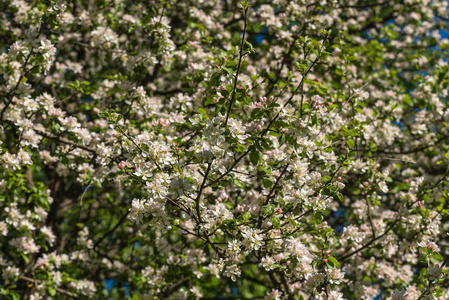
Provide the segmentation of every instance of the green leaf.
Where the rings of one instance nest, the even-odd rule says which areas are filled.
[[[321,214],[317,212],[318,213],[314,213],[313,220],[314,223],[319,224],[322,222],[323,218]]]
[[[26,263],[28,264],[29,263],[29,259],[28,258],[25,254],[21,253],[21,256],[22,258],[25,262]]]
[[[37,66],[34,67],[30,70],[31,74],[35,74],[34,75],[39,73],[41,71],[41,67]]]
[[[254,108],[251,112],[251,119],[259,119],[263,114],[263,110],[259,108]]]
[[[175,165],[173,166],[176,171],[180,174],[181,174],[182,176],[183,172],[180,166],[179,165]]]
[[[234,206],[232,202],[226,202],[226,207],[231,210],[234,209]]]
[[[279,137],[281,134],[275,131],[271,130],[269,132],[270,135],[275,137]]]
[[[249,211],[247,212],[243,215],[243,220],[246,222],[248,222],[251,217],[252,216],[250,212]]]
[[[336,193],[335,196],[337,196],[337,197],[340,201],[341,202],[345,201],[344,200],[343,195],[340,193]]]
[[[222,72],[218,72],[214,73],[211,77],[210,81],[210,85],[214,86],[219,85],[221,76],[222,76]]]
[[[409,106],[413,104],[412,103],[410,96],[407,94],[405,94],[402,101],[403,103],[409,105]]]
[[[274,209],[273,205],[269,204],[270,205],[266,205],[261,208],[261,212],[265,215],[269,215],[269,214],[273,213]]]
[[[225,71],[230,75],[234,75],[236,73],[238,65],[234,62],[228,62],[224,68],[222,65],[221,69]]]
[[[260,143],[263,147],[265,150],[271,150],[271,148],[269,144],[263,139],[262,140],[261,138]]]
[[[350,140],[347,140],[347,144],[350,146],[348,147],[355,148],[355,143],[352,139],[348,139]]]
[[[281,227],[281,223],[279,218],[275,216],[273,216],[272,219],[273,226],[277,229],[280,229]]]
[[[242,152],[246,149],[245,146],[241,144],[238,144],[234,146],[235,151],[240,152]]]
[[[60,130],[60,124],[58,123],[54,123],[54,130],[57,132],[61,131]]]
[[[337,260],[335,257],[331,256],[330,256],[326,259],[328,259],[328,261],[332,262],[335,267],[339,269],[340,269],[341,265]]]
[[[198,108],[198,111],[200,114],[207,115],[207,110],[203,108]]]
[[[262,157],[262,153],[260,151],[254,150],[252,152],[251,150],[250,156],[250,160],[253,165],[258,165],[258,164],[260,161]]]
[[[242,182],[238,180],[235,180],[233,181],[236,186],[242,189],[244,188],[244,186]]]
[[[299,62],[296,62],[295,65],[300,71],[305,71],[307,68],[308,67],[304,64],[300,64]]]
[[[245,45],[248,49],[247,50],[248,53],[255,53],[255,50],[253,46],[250,42],[246,41],[245,40]]]
[[[103,111],[99,113],[99,116],[103,118],[109,118],[109,112],[105,111]]]
[[[433,252],[432,255],[432,257],[436,259],[437,261],[441,261],[445,259],[444,258],[439,252]]]
[[[267,178],[265,178],[264,177],[263,182],[264,187],[268,189],[272,187],[273,183],[271,179]]]

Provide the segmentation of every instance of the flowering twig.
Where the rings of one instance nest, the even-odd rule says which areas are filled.
[[[339,261],[344,261],[346,260],[355,254],[367,248],[377,240],[383,237],[388,234],[399,221],[400,218],[397,218],[384,233],[375,237],[372,239],[367,243],[360,248],[340,258],[339,257]]]
[[[60,293],[68,296],[73,298],[77,298],[78,296],[77,294],[73,293],[61,288],[57,287],[55,287],[55,290]],[[20,278],[21,279],[32,283],[36,283],[41,284],[45,282],[40,280],[35,279],[25,276],[21,275]]]
[[[246,35],[247,23],[248,11],[249,7],[244,7],[244,22],[245,22],[244,26],[242,39],[240,48],[238,66],[237,64],[237,69],[234,80],[234,84],[231,97],[230,102],[226,116],[225,123],[224,121],[223,127],[226,127],[227,125],[230,114],[234,100],[235,97],[238,80],[240,70],[244,54],[243,49],[244,51],[245,35]]]

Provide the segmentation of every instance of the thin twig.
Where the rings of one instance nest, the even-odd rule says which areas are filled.
[[[377,240],[383,237],[389,233],[398,222],[399,221],[399,217],[398,219],[396,219],[386,231],[382,234],[374,238],[366,244],[360,248],[338,259],[341,261],[345,261],[346,260],[353,255],[367,248]]]
[[[79,144],[66,138],[55,135],[51,133],[34,128],[33,130],[38,134],[46,138],[52,139],[62,143],[65,144],[78,148],[82,149],[95,154],[98,153],[96,149],[91,147]]]
[[[248,8],[244,8],[244,21],[245,21],[242,39],[240,48],[238,65],[234,81],[234,85],[231,98],[226,117],[223,127],[226,127],[228,122],[229,117],[231,110],[235,97],[238,80],[240,70],[244,54],[243,49],[244,49],[244,45],[247,26]]]
[[[200,224],[202,223],[200,209],[200,200],[202,193],[204,189],[207,178],[212,166],[212,162],[210,162],[204,175],[204,177],[201,186],[196,199],[195,198],[196,205],[196,209],[198,217],[199,222]]]
[[[129,211],[123,215],[119,221],[112,229],[107,232],[94,244],[94,248],[96,248],[105,238],[111,234],[125,221],[126,221],[127,216],[129,215]]]
[[[60,293],[68,296],[73,298],[77,298],[78,297],[77,294],[73,293],[61,288],[57,287],[55,287],[55,290]],[[21,279],[32,283],[37,283],[41,284],[44,283],[43,281],[35,279],[25,276],[21,275],[23,276],[18,277]]]

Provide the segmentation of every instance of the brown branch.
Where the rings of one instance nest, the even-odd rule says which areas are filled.
[[[245,21],[242,39],[240,48],[238,65],[234,81],[234,85],[230,102],[225,121],[223,127],[226,127],[235,97],[239,74],[244,54],[243,52],[245,39],[246,32],[247,26],[248,8],[244,8],[244,21]]]
[[[78,297],[77,294],[73,293],[58,287],[56,287],[55,290],[60,293],[68,296],[73,298],[77,298]],[[22,276],[18,277],[21,279],[32,283],[37,283],[41,284],[46,282],[39,280],[27,277],[22,275]]]
[[[202,223],[200,209],[200,200],[202,193],[204,189],[207,178],[212,166],[212,162],[210,162],[204,175],[204,177],[201,186],[196,199],[195,198],[196,206],[196,211],[198,216],[198,220],[200,224]]]
[[[78,148],[85,150],[92,153],[97,154],[97,150],[94,148],[87,146],[82,145],[63,137],[44,131],[37,129],[33,129],[36,133],[46,138],[52,139],[65,144]]]
[[[25,75],[29,73],[31,69],[30,70],[26,70],[24,69],[26,68],[31,57],[34,53],[34,45],[33,47],[32,45],[31,50],[24,63],[22,71],[25,70],[25,74],[21,74],[18,81],[8,94],[7,94],[9,98],[8,101],[1,111],[0,114],[0,122],[3,122],[3,116],[6,110],[7,110],[13,99],[13,95],[15,91],[19,86],[21,82]],[[39,28],[38,32],[35,39],[39,38],[43,28],[43,24],[46,20],[46,17],[45,20],[41,24]]]
[[[133,143],[140,152],[141,154],[145,152],[134,140],[135,139],[131,138],[118,124],[116,126],[125,137]],[[155,158],[151,158],[157,167],[160,172],[163,172],[162,168],[160,167]]]
[[[95,249],[105,238],[111,234],[125,221],[126,221],[127,216],[129,215],[129,211],[123,215],[119,221],[112,229],[107,232],[95,243],[93,248]]]
[[[341,261],[345,261],[346,260],[353,255],[367,248],[377,240],[383,237],[388,234],[399,221],[399,217],[398,219],[396,219],[384,233],[374,238],[366,244],[360,248],[338,259]]]

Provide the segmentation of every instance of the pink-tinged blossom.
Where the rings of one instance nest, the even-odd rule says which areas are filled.
[[[36,253],[38,252],[40,248],[31,237],[21,237],[17,238],[13,238],[9,243],[12,247],[15,247],[18,251],[24,253],[22,254]]]
[[[276,289],[272,289],[271,291],[264,296],[264,299],[269,300],[278,300],[282,299],[282,292]]]
[[[56,237],[52,231],[51,228],[47,227],[48,226],[43,226],[40,230],[44,235],[46,240],[50,246],[54,246],[53,245],[56,240]]]

